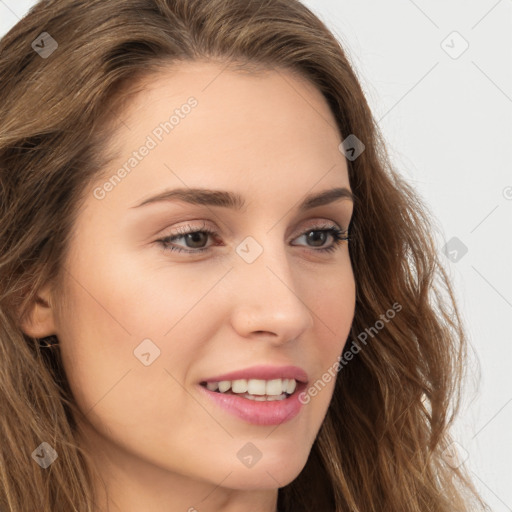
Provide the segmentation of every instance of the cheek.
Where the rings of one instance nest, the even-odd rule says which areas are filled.
[[[323,359],[329,354],[339,355],[345,344],[354,317],[356,297],[355,281],[351,267],[347,265],[336,277],[324,278],[322,282],[314,286],[310,284],[310,291],[308,299],[308,303],[319,329],[323,333],[321,337]]]
[[[316,332],[315,331],[312,359],[319,362],[310,384],[303,397],[303,403],[308,404],[316,410],[315,416],[319,418],[325,415],[334,391],[336,379],[341,378],[338,374],[342,367],[338,362],[347,342],[354,316],[356,296],[355,283],[351,268],[347,268],[344,272],[340,273],[340,279],[325,280],[322,287],[317,287],[310,294],[310,301],[312,313],[315,318]]]
[[[197,279],[197,270],[183,266],[169,267],[160,262],[161,268],[155,268],[155,263],[130,257],[119,250],[114,254],[96,252],[88,255],[84,250],[67,264],[71,275],[66,288],[67,306],[58,322],[59,336],[63,361],[70,385],[83,412],[103,410],[109,421],[115,422],[129,411],[133,420],[147,412],[164,411],[162,401],[174,395],[174,408],[180,405],[178,395],[182,397],[179,384],[186,381],[188,370],[196,359],[206,336],[208,320],[219,313],[215,309],[215,292],[208,296],[209,292],[225,271],[222,267],[201,273],[201,279]],[[146,404],[133,410],[134,404]]]
[[[178,297],[169,293],[155,297],[150,291],[157,289],[154,283],[144,280],[142,274],[135,280],[127,280],[111,273],[94,285],[89,281],[89,294],[79,285],[71,285],[73,302],[60,334],[63,362],[70,386],[78,406],[95,430],[114,443],[143,458],[149,455],[156,457],[161,453],[179,453],[179,446],[184,434],[183,418],[192,418],[199,414],[197,405],[184,390],[188,370],[195,360],[198,348],[194,343],[202,339],[196,322],[190,322],[185,315],[190,306],[187,301],[182,305]],[[176,438],[169,436],[169,432],[177,432]],[[147,439],[141,444],[140,439]]]

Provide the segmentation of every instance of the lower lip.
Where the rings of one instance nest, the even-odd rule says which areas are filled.
[[[306,387],[306,383],[298,383],[295,392],[287,398],[282,400],[266,401],[256,401],[244,398],[236,395],[220,393],[208,390],[206,387],[199,385],[200,390],[221,407],[232,414],[249,423],[257,425],[277,425],[289,421],[299,413],[303,405],[299,399],[299,395]]]

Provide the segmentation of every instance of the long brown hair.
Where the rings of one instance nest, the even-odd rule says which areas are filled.
[[[348,161],[350,183],[356,199],[350,230],[350,252],[357,288],[355,316],[330,407],[302,473],[292,482],[279,490],[278,503],[280,511],[385,512],[459,512],[485,508],[462,466],[447,463],[442,455],[452,442],[448,430],[459,407],[467,342],[448,279],[431,234],[435,224],[421,199],[391,166],[381,135],[354,72],[339,42],[313,13],[297,0],[42,0],[0,40],[0,302],[0,508],[7,512],[92,512],[95,508],[88,454],[78,445],[74,415],[79,414],[66,380],[59,355],[41,347],[41,340],[24,335],[20,326],[41,287],[62,277],[64,257],[86,188],[111,158],[109,144],[121,107],[140,80],[181,61],[214,60],[229,65],[292,70],[309,79],[325,96],[344,139],[353,133],[365,146],[359,157]],[[56,449],[59,458],[45,471],[35,464],[30,454],[44,441]],[[54,52],[43,57],[36,49],[43,47]],[[47,44],[32,46],[43,37]],[[57,45],[40,33],[47,32]],[[381,319],[391,309],[395,315]]]

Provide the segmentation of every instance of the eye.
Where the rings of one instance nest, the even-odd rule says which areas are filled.
[[[156,241],[166,250],[191,253],[198,253],[206,251],[210,248],[208,247],[204,247],[204,242],[206,242],[210,236],[212,237],[217,236],[217,233],[209,228],[204,224],[199,228],[193,228],[190,226],[183,227],[177,229],[178,233]],[[172,243],[181,239],[185,240],[187,244],[192,244],[184,248]]]
[[[310,228],[308,230],[298,237],[299,238],[305,237],[306,240],[313,243],[313,247],[321,247],[320,249],[316,249],[315,252],[330,252],[334,251],[344,242],[349,240],[348,231],[339,229],[336,225],[331,225],[327,227],[323,226],[318,226]],[[333,244],[323,247],[327,238],[330,237],[333,239]]]
[[[165,251],[173,251],[197,254],[208,251],[211,246],[205,245],[210,237],[218,238],[218,233],[212,230],[204,224],[199,228],[193,228],[189,226],[177,229],[178,233],[155,241],[163,247]],[[296,241],[304,236],[306,241],[312,244],[308,247],[313,247],[312,252],[318,253],[335,251],[342,243],[349,240],[348,231],[340,229],[335,225],[322,226],[313,226],[296,238]],[[186,243],[185,247],[176,244],[175,242],[181,239]],[[330,236],[332,239],[332,243],[326,247],[323,247]],[[211,245],[221,245],[218,242]]]

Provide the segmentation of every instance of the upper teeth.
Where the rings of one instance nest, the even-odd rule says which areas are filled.
[[[213,382],[208,382],[206,385],[208,390],[213,391],[226,392],[231,389],[233,393],[248,393],[254,395],[280,395],[284,393],[292,394],[296,387],[296,383],[295,379],[275,379],[271,380],[249,379],[238,379],[240,380]]]

